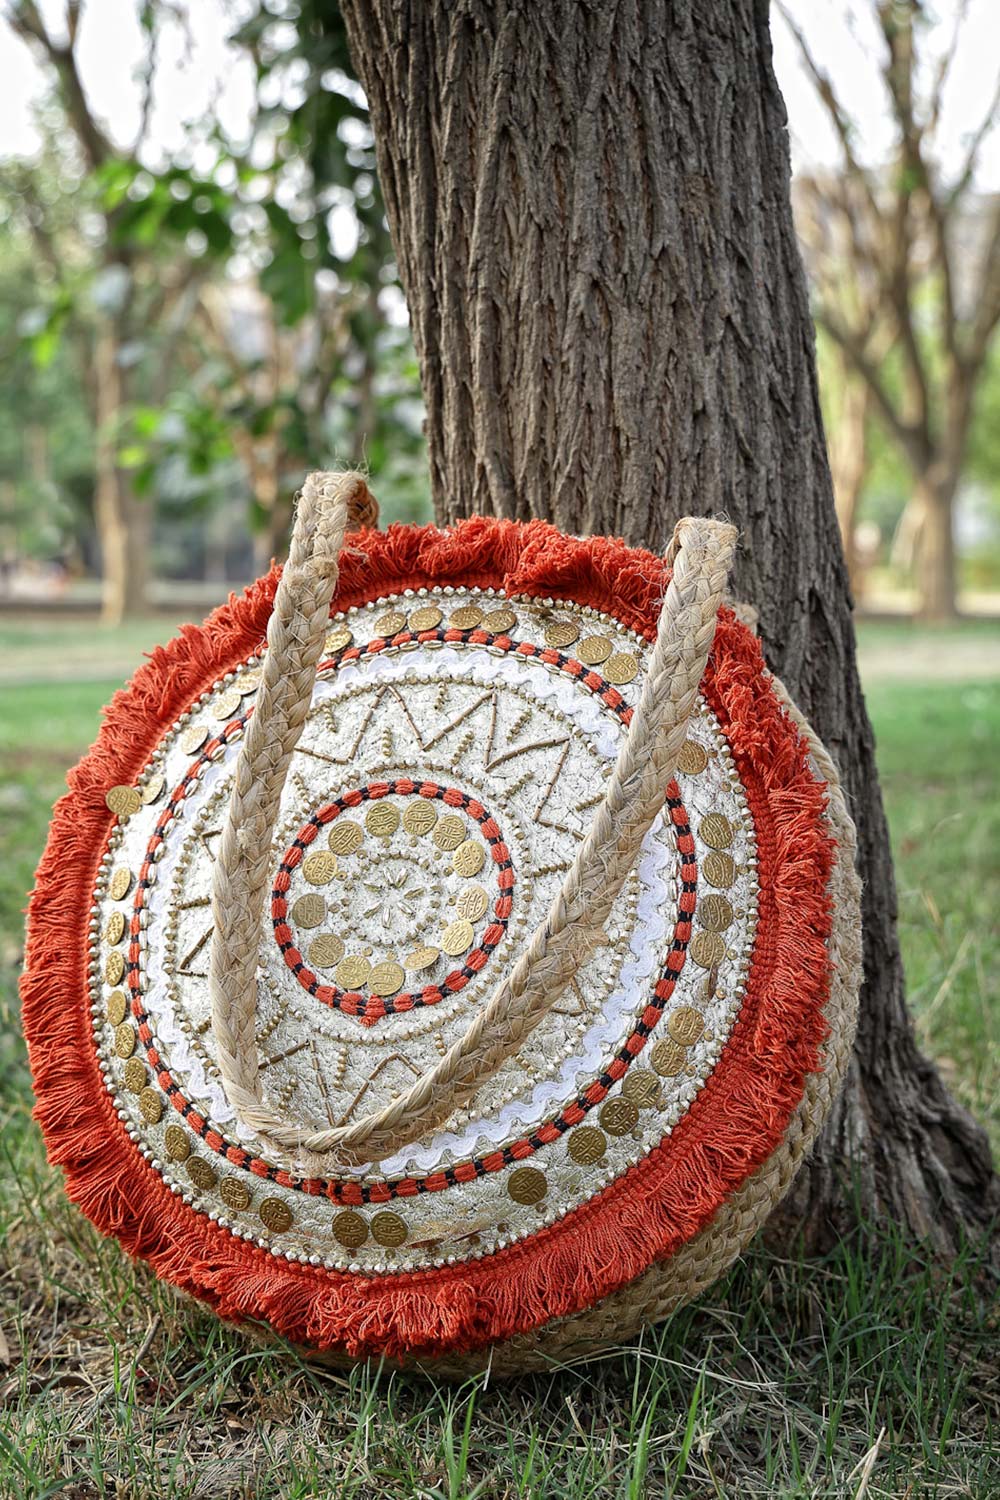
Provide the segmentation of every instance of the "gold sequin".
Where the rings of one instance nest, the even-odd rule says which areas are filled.
[[[241,1180],[233,1176],[227,1176],[222,1179],[219,1185],[219,1194],[226,1206],[236,1211],[244,1211],[250,1206],[251,1196],[249,1189]]]
[[[402,818],[404,830],[412,836],[424,836],[433,828],[438,818],[438,812],[433,803],[421,798],[417,801],[408,803],[403,813]]]
[[[338,963],[344,954],[344,942],[334,934],[322,934],[313,940],[308,949],[308,958],[310,963],[320,968],[329,968]]]
[[[344,650],[351,645],[353,638],[352,632],[346,626],[338,626],[329,631],[325,639],[325,649],[331,653],[336,653]]]
[[[651,1054],[651,1063],[657,1073],[665,1077],[676,1077],[685,1065],[686,1055],[683,1048],[676,1043],[663,1038],[656,1043]]]
[[[110,915],[104,931],[104,940],[113,945],[119,943],[124,935],[125,925],[124,913],[119,910],[114,910]]]
[[[536,1204],[545,1196],[547,1189],[547,1181],[543,1172],[535,1168],[524,1166],[516,1169],[511,1175],[507,1184],[508,1195],[516,1202],[526,1205]]]
[[[141,805],[141,797],[139,792],[132,786],[120,784],[110,788],[106,795],[105,800],[107,807],[120,817],[127,818],[136,812]]]
[[[576,624],[570,621],[554,621],[545,630],[544,636],[547,646],[556,649],[567,647],[578,639],[579,629]]]
[[[467,830],[464,820],[457,815],[449,814],[440,819],[435,829],[434,840],[439,848],[447,852],[453,852],[465,838]]]
[[[410,617],[410,623],[411,629],[417,632],[432,630],[439,625],[443,617],[440,609],[432,605],[427,605],[415,609]]]
[[[256,691],[262,681],[263,673],[261,669],[253,669],[240,676],[236,684],[236,689],[242,696],[246,696]]]
[[[132,1093],[139,1094],[146,1085],[148,1077],[146,1067],[138,1057],[133,1056],[128,1059],[123,1070],[123,1078],[124,1086]]]
[[[634,654],[627,652],[618,652],[609,657],[604,665],[603,674],[607,681],[617,685],[623,685],[632,681],[638,673],[638,661]]]
[[[458,875],[469,878],[479,873],[485,861],[485,851],[481,843],[474,840],[469,839],[463,841],[453,853],[453,867]]]
[[[383,1211],[376,1214],[371,1221],[371,1233],[376,1242],[387,1248],[396,1248],[406,1241],[408,1233],[406,1224],[401,1216],[391,1211]]]
[[[436,946],[424,945],[412,951],[405,959],[405,968],[412,972],[418,972],[431,966],[440,957],[440,951]]]
[[[292,1227],[293,1220],[292,1211],[282,1199],[273,1198],[266,1198],[260,1203],[258,1211],[261,1220],[266,1228],[276,1233],[283,1233]]]
[[[109,883],[109,894],[112,900],[121,900],[128,894],[132,881],[132,874],[130,870],[124,867],[119,867],[114,870]]]
[[[708,814],[701,820],[698,831],[703,842],[711,848],[716,849],[726,848],[732,842],[733,834],[732,826],[729,820],[725,815],[713,812]]]
[[[141,791],[141,802],[146,805],[156,802],[163,792],[165,787],[165,777],[161,774],[156,774],[147,781]]]
[[[736,866],[733,857],[725,852],[713,851],[705,856],[701,869],[706,879],[711,885],[724,888],[732,885],[736,876]]]
[[[591,1126],[581,1126],[571,1132],[568,1142],[568,1151],[571,1158],[576,1162],[583,1165],[590,1165],[601,1159],[605,1154],[607,1146],[605,1134],[599,1129]]]
[[[732,905],[723,895],[708,892],[698,903],[696,911],[697,920],[707,929],[716,932],[723,932],[734,921],[734,913]]]
[[[311,853],[304,859],[302,866],[302,873],[305,880],[309,883],[315,885],[324,885],[330,882],[337,872],[338,866],[337,856],[329,851],[318,850]]]
[[[114,1049],[117,1056],[123,1059],[131,1057],[135,1050],[136,1044],[136,1034],[132,1026],[127,1023],[123,1023],[116,1026],[114,1038]]]
[[[506,633],[515,627],[517,623],[517,615],[512,609],[502,608],[492,611],[486,615],[483,621],[484,628],[491,633],[496,634]]]
[[[336,980],[341,987],[347,990],[355,990],[366,983],[370,972],[371,966],[367,958],[359,955],[354,955],[344,958],[338,965],[336,971]]]
[[[191,1152],[191,1146],[189,1138],[184,1129],[179,1124],[169,1124],[165,1132],[164,1139],[164,1145],[167,1155],[172,1159],[179,1162],[187,1160]]]
[[[578,659],[586,665],[595,666],[605,662],[611,654],[613,649],[613,644],[607,637],[600,635],[583,638],[575,653]]]
[[[205,1190],[213,1188],[216,1184],[216,1175],[206,1160],[196,1156],[188,1158],[186,1170],[193,1183],[198,1187]]]
[[[183,753],[191,756],[201,748],[208,736],[208,727],[203,725],[191,725],[183,733],[180,740],[180,747]]]
[[[376,801],[368,810],[365,817],[365,825],[368,831],[373,837],[388,838],[396,831],[400,822],[400,816],[399,809],[393,803],[386,801]]]
[[[117,1027],[124,1021],[127,1013],[127,1001],[124,991],[115,988],[108,997],[106,1011],[107,1019],[112,1026]]]
[[[223,693],[211,706],[211,714],[218,720],[224,720],[232,718],[241,709],[241,695],[236,689],[230,689]]]
[[[328,837],[328,843],[330,848],[334,853],[346,856],[356,852],[363,842],[364,834],[360,825],[350,819],[340,818],[333,824]]]
[[[388,610],[378,617],[375,622],[375,629],[382,638],[391,638],[405,629],[407,622],[406,615],[399,610]]]
[[[364,1244],[368,1237],[369,1230],[367,1222],[362,1215],[351,1210],[345,1210],[334,1217],[332,1228],[333,1235],[341,1245],[347,1248],[356,1248]]]
[[[299,926],[305,928],[313,928],[319,926],[324,919],[326,912],[326,904],[324,899],[319,893],[307,893],[297,899],[291,908],[290,914],[293,921]]]
[[[710,969],[719,964],[725,956],[725,943],[720,935],[712,932],[703,931],[698,933],[692,938],[689,949],[690,955],[694,962],[703,968]]]
[[[704,1030],[704,1019],[698,1011],[689,1006],[681,1006],[672,1012],[668,1019],[667,1028],[672,1040],[685,1047],[693,1045],[699,1040]]]
[[[162,1117],[163,1111],[163,1100],[161,1094],[155,1089],[151,1087],[144,1087],[139,1096],[139,1108],[145,1120],[152,1125],[158,1123]]]
[[[405,977],[404,968],[394,961],[387,960],[377,964],[372,968],[369,980],[369,989],[376,996],[383,997],[395,994],[402,987]]]
[[[631,1132],[636,1126],[639,1116],[638,1108],[634,1101],[625,1097],[620,1097],[606,1101],[601,1109],[599,1118],[602,1126],[609,1135],[622,1136]]]
[[[110,953],[106,960],[104,973],[106,982],[111,985],[118,985],[125,974],[125,958],[121,951],[115,950]]]
[[[449,618],[449,626],[461,630],[471,630],[477,628],[483,621],[483,610],[475,605],[469,604],[454,611]]]
[[[697,775],[704,771],[708,764],[708,757],[706,751],[697,741],[687,739],[682,746],[678,755],[677,768],[682,774],[691,775]]]
[[[640,1109],[657,1106],[660,1098],[660,1086],[654,1074],[649,1069],[632,1067],[625,1077],[622,1086],[623,1095],[634,1102]]]
[[[471,945],[474,937],[474,930],[471,922],[464,918],[459,918],[449,924],[444,930],[441,937],[441,947],[445,953],[453,957],[463,954]]]
[[[473,923],[479,921],[485,914],[488,908],[489,900],[487,893],[481,885],[473,885],[462,890],[456,900],[455,907],[458,916]]]

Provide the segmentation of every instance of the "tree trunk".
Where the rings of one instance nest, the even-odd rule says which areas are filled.
[[[915,558],[919,600],[918,611],[920,619],[930,622],[953,621],[957,615],[953,526],[953,502],[956,485],[949,477],[941,478],[932,473],[918,477],[914,493],[914,500],[919,509],[920,517],[919,539]]]
[[[982,1226],[997,1197],[985,1137],[916,1049],[904,1001],[892,866],[868,720],[857,675],[850,603],[817,396],[813,332],[791,216],[786,118],[772,70],[766,0],[550,0],[535,6],[512,0],[341,0],[355,60],[372,111],[382,185],[422,371],[433,496],[440,521],[474,512],[550,519],[568,531],[602,531],[661,549],[681,513],[725,511],[743,531],[734,592],[757,605],[767,654],[838,760],[858,827],[864,893],[866,980],[853,1076],[780,1225],[817,1243],[851,1222],[844,1181],[851,1161],[867,1212],[893,1216],[948,1251],[965,1228]]]
[[[122,339],[113,319],[97,330],[94,370],[96,427],[95,476],[95,514],[102,561],[102,622],[112,626],[126,618],[142,615],[148,609],[149,558],[152,528],[151,506],[133,496],[129,473],[118,464],[118,426],[125,401],[123,378],[118,356]]]
[[[855,600],[860,600],[864,587],[863,570],[856,541],[857,512],[868,470],[867,426],[870,401],[869,388],[849,372],[845,361],[841,366],[843,396],[836,429],[830,439],[830,459],[835,503],[850,586]]]

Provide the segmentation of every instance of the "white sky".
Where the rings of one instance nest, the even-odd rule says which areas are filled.
[[[192,40],[188,49],[178,29],[171,29],[162,49],[151,138],[156,153],[168,158],[184,142],[184,126],[214,107],[226,129],[238,135],[245,127],[251,106],[253,83],[250,66],[224,45],[231,18],[246,9],[246,0],[185,0]],[[863,155],[874,162],[884,155],[888,134],[869,0],[789,0],[789,8],[803,26],[815,55],[832,76],[856,122]],[[143,51],[136,0],[86,0],[79,43],[81,73],[89,96],[117,143],[130,144],[139,119],[139,91],[133,79]],[[941,136],[941,154],[945,167],[953,170],[962,157],[962,145],[989,105],[1000,66],[1000,6],[996,0],[972,0],[947,93]],[[788,30],[775,11],[772,20],[776,69],[788,109],[795,161],[831,164],[837,160],[836,142],[824,112],[804,72]],[[0,155],[30,154],[36,142],[30,112],[40,90],[41,74],[28,50],[0,20]],[[1000,190],[1000,128],[985,142],[977,182],[983,190]],[[939,21],[933,33],[936,51],[945,44],[963,0],[930,0],[929,8]],[[59,0],[41,0],[42,11],[57,26],[63,8]]]

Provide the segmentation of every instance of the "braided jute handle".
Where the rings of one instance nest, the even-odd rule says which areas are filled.
[[[306,481],[300,498],[289,555],[275,597],[259,695],[241,747],[214,874],[210,990],[217,1059],[227,1097],[243,1124],[276,1153],[317,1174],[382,1160],[441,1127],[524,1042],[596,948],[606,942],[604,928],[617,895],[637,859],[644,837],[664,804],[665,788],[676,766],[713,640],[736,538],[736,528],[714,520],[680,520],[665,558],[673,566],[642,691],[596,816],[552,904],[507,977],[438,1064],[387,1106],[354,1122],[314,1131],[284,1120],[262,1100],[256,1039],[256,975],[263,905],[270,874],[272,837],[288,767],[308,711],[337,578],[337,559],[347,523],[348,506],[368,494],[361,475],[314,474]]]

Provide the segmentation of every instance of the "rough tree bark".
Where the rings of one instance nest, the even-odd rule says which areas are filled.
[[[477,511],[515,517],[542,516],[573,532],[602,530],[660,549],[682,512],[726,512],[743,531],[734,592],[758,606],[766,653],[838,759],[858,825],[865,896],[866,984],[855,1061],[848,1088],[780,1226],[783,1234],[802,1226],[814,1244],[850,1220],[844,1176],[852,1162],[867,1211],[891,1215],[947,1252],[966,1228],[979,1229],[997,1200],[986,1139],[917,1050],[905,1007],[889,843],[875,769],[873,738],[857,676],[849,587],[840,544],[817,394],[813,334],[791,214],[785,112],[772,70],[766,0],[436,0],[341,0],[355,61],[373,115],[382,187],[413,324],[427,407],[427,439],[436,512],[443,522]]]

